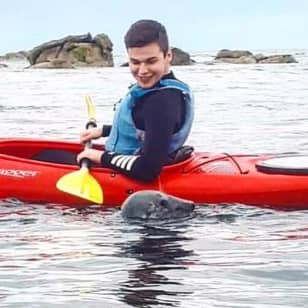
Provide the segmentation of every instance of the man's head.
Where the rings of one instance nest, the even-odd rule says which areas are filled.
[[[125,43],[129,58],[129,65],[132,73],[140,87],[145,88],[150,88],[160,80],[162,76],[168,73],[172,56],[169,46],[168,38],[166,30],[164,26],[158,22],[153,20],[139,20],[130,27],[125,36]]]
[[[160,23],[156,21],[152,20],[140,20],[131,25],[125,36],[125,45],[127,50],[134,47],[143,47],[151,43],[157,43],[159,46],[161,51],[166,55],[169,49],[169,45],[167,33],[165,27]]]

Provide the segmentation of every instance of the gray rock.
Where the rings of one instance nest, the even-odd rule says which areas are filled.
[[[257,53],[259,54],[255,54],[254,56],[257,62],[258,62],[266,58],[266,56],[265,56],[261,53]]]
[[[248,64],[263,63],[261,64],[268,63],[298,63],[292,55],[277,55],[265,56],[262,54],[257,54],[255,55],[249,51],[243,50],[234,50],[234,51],[226,49],[222,49],[224,50],[219,51],[215,58],[215,61],[220,62],[230,63],[237,64]]]
[[[99,34],[94,37],[95,44],[96,42],[97,46],[99,46],[102,55],[103,55],[106,62],[106,66],[111,66],[115,65],[114,64],[112,53],[113,49],[113,44],[109,38],[106,34]]]
[[[23,60],[27,58],[27,56],[28,52],[26,51],[17,51],[19,52],[14,52],[6,53],[5,55],[1,56],[0,55],[0,60]]]
[[[50,69],[69,69],[73,68],[73,67],[72,63],[66,60],[58,59],[52,59],[52,60],[44,62],[40,62],[31,66],[31,68]]]
[[[113,58],[112,51],[113,45],[107,35],[103,34],[99,34],[93,39],[90,33],[84,35],[68,36],[58,40],[55,40],[44,43],[32,49],[28,54],[28,59],[32,67],[37,68],[68,68],[82,66],[113,66]]]
[[[195,61],[191,59],[190,54],[178,48],[174,47],[172,49],[173,58],[171,64],[172,65],[191,65],[195,63]]]
[[[255,57],[251,56],[240,56],[242,57],[234,58],[235,57],[227,58],[220,58],[216,61],[221,62],[237,64],[253,64],[257,63]]]
[[[258,63],[293,63],[298,63],[292,55],[285,54],[283,55],[275,55],[264,57],[264,58],[259,60]]]
[[[254,54],[249,51],[243,50],[233,50],[223,49],[219,51],[215,58],[215,59],[219,59],[224,58],[222,59],[229,58],[233,58],[248,57],[252,57],[253,55]]]

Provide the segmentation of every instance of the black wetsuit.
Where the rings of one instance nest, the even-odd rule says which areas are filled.
[[[102,156],[101,162],[103,166],[116,170],[128,176],[141,181],[148,182],[154,180],[159,174],[163,165],[167,163],[170,159],[168,153],[168,149],[172,135],[179,130],[184,122],[185,114],[185,103],[183,95],[180,90],[170,88],[159,91],[152,92],[142,97],[134,106],[132,115],[136,128],[141,129],[145,131],[145,138],[143,147],[138,155],[131,155],[132,163],[130,168],[118,166],[115,163],[120,154],[106,151]],[[111,126],[103,126],[103,136],[108,136],[110,132]],[[175,75],[171,72],[163,77],[163,79],[175,79]]]

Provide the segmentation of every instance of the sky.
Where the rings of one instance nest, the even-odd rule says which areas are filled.
[[[114,46],[114,53],[121,53],[125,51],[123,40],[124,35],[131,24],[140,19],[156,19],[166,26],[171,46],[180,48],[189,52],[220,50],[224,48],[231,49],[259,50],[274,49],[301,49],[308,48],[308,0],[260,0],[256,1],[242,0],[185,0],[155,0],[151,1],[143,0],[91,0],[67,0],[37,1],[31,0],[23,1],[12,0],[1,3],[0,10],[0,28],[1,34],[0,55],[10,52],[32,49],[36,46],[51,40],[60,39],[68,35],[78,35],[90,32],[94,36],[102,32],[109,36]]]

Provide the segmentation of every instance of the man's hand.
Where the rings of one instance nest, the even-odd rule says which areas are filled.
[[[77,155],[77,161],[79,165],[80,163],[80,162],[83,158],[87,158],[91,161],[97,164],[100,164],[101,162],[101,158],[104,152],[104,151],[93,149],[86,149]]]
[[[97,139],[101,137],[102,135],[102,127],[95,127],[97,128],[93,128],[85,130],[80,133],[80,142],[81,144],[85,144],[88,141],[92,139]]]

